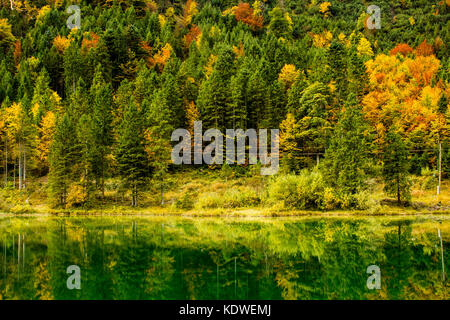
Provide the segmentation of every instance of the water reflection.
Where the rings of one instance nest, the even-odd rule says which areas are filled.
[[[0,299],[448,299],[449,288],[441,280],[441,255],[437,227],[442,230],[445,268],[449,268],[449,246],[450,220],[444,219],[440,224],[435,218],[395,219],[391,218],[347,219],[326,218],[243,220],[121,217],[16,217],[0,219],[0,230],[2,273],[0,281]],[[381,268],[381,290],[369,290],[366,285],[367,276],[366,269],[371,264]],[[81,269],[81,290],[69,290],[65,284],[69,275],[66,271],[69,265],[78,265]]]

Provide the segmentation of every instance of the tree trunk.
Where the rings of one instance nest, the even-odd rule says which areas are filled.
[[[104,156],[102,151],[101,158],[101,163],[102,179],[101,183],[102,193],[102,198],[104,201],[105,195],[105,182],[104,165]]]
[[[14,159],[14,169],[13,173],[14,179],[14,188],[16,188],[16,156]]]
[[[7,137],[5,137],[5,187],[7,187],[8,181],[8,148]]]
[[[27,188],[26,187],[26,152],[24,148],[24,152],[23,167],[23,189]]]
[[[22,188],[22,160],[21,149],[22,147],[20,143],[19,144],[19,190],[23,189]]]

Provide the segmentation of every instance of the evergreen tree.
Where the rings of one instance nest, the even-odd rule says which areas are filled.
[[[325,161],[323,161],[324,172],[329,184],[337,188],[345,194],[354,194],[367,187],[367,170],[370,159],[368,155],[369,145],[367,133],[368,127],[365,121],[362,113],[361,106],[357,104],[355,96],[350,94],[344,109],[341,114],[330,142],[330,147],[326,150],[325,157]]]
[[[49,182],[50,192],[59,205],[65,206],[70,185],[74,179],[77,165],[79,162],[79,146],[77,142],[76,129],[68,115],[64,115],[62,119],[58,123],[51,149],[50,160],[50,169]]]
[[[336,92],[339,104],[346,99],[348,92],[347,62],[347,58],[345,49],[343,44],[337,41],[332,41],[328,51],[328,57],[329,71],[332,79],[335,83],[336,88]]]
[[[105,185],[105,175],[107,166],[107,162],[106,158],[109,153],[113,142],[112,131],[112,102],[113,92],[111,84],[106,84],[102,77],[101,69],[97,67],[97,71],[94,77],[93,84],[91,87],[91,95],[93,103],[93,110],[92,114],[93,124],[93,128],[95,136],[94,143],[94,147],[98,153],[96,159],[97,159],[96,163],[93,167],[94,172],[97,181],[100,181],[100,187],[102,192],[102,196],[104,197]]]
[[[139,192],[149,175],[149,171],[147,157],[145,149],[142,117],[136,105],[132,102],[126,106],[122,122],[119,129],[119,135],[116,150],[116,157],[118,165],[118,170],[124,184],[132,193],[132,206],[138,206],[138,196]]]
[[[203,82],[199,92],[198,103],[204,124],[204,128],[215,128],[221,130],[226,129],[227,122],[227,112],[229,115],[229,111],[232,101],[229,92],[230,83],[233,72],[235,55],[231,48],[227,47],[221,48],[221,50],[218,58],[211,75],[207,80]]]
[[[385,185],[383,190],[389,195],[395,195],[399,204],[403,201],[409,201],[411,197],[410,193],[411,183],[408,171],[409,169],[408,154],[407,148],[400,135],[397,128],[391,127],[387,133],[383,153],[383,168],[382,173]]]

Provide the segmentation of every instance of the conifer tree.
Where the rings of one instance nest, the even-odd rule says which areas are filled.
[[[50,167],[49,182],[50,192],[59,205],[65,206],[69,188],[74,179],[76,170],[76,164],[78,164],[79,158],[79,146],[77,141],[77,137],[74,133],[76,132],[76,128],[68,115],[64,115],[57,125],[56,131],[52,145],[50,157]]]
[[[93,103],[93,110],[92,115],[93,125],[93,129],[95,137],[94,142],[94,147],[98,153],[96,158],[97,162],[93,167],[94,173],[102,191],[102,195],[104,198],[105,184],[105,177],[107,165],[106,157],[109,153],[113,142],[112,131],[112,100],[113,92],[111,84],[106,84],[102,77],[101,70],[98,66],[91,88],[91,96]]]
[[[396,198],[399,205],[402,201],[409,201],[411,197],[410,193],[411,183],[408,172],[409,168],[408,153],[406,146],[401,137],[396,127],[391,127],[389,131],[387,132],[385,142],[383,153],[383,168],[382,173],[385,185],[383,190],[389,195],[394,195]]]
[[[116,157],[118,165],[118,170],[124,184],[132,193],[132,206],[137,206],[139,192],[144,184],[149,174],[148,164],[144,141],[143,122],[142,116],[134,102],[132,102],[125,107],[125,112],[119,130],[119,135],[116,150]]]
[[[329,184],[337,188],[345,194],[354,194],[366,188],[367,170],[370,159],[368,155],[369,146],[367,132],[368,127],[362,113],[361,106],[357,104],[355,96],[350,94],[344,109],[340,115],[337,125],[330,142],[330,147],[326,150],[325,157],[325,161],[323,161],[324,172]]]
[[[329,48],[328,53],[328,61],[331,78],[335,83],[338,102],[339,103],[343,102],[346,98],[348,93],[348,88],[347,65],[347,58],[345,49],[342,43],[336,41],[332,41]]]

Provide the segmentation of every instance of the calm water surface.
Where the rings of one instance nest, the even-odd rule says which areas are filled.
[[[0,222],[0,299],[448,299],[450,286],[442,280],[441,247],[437,229],[441,229],[445,271],[450,270],[450,217],[378,218],[271,218],[251,219],[144,217],[12,217],[2,216]],[[369,265],[378,265],[381,271],[381,290],[369,290],[365,284],[369,275],[366,271]],[[66,271],[69,265],[78,265],[81,271],[81,290],[69,290],[66,283],[69,276]]]

